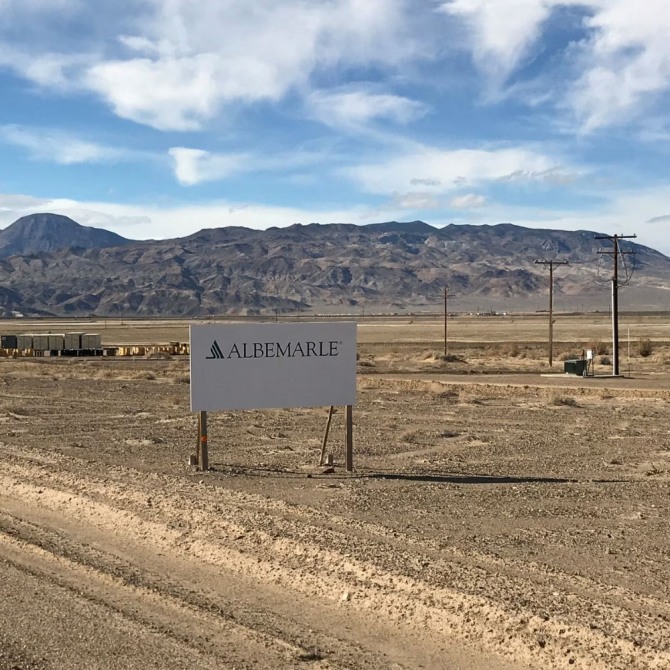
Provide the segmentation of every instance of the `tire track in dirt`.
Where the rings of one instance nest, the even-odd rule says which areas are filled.
[[[229,611],[159,576],[140,571],[133,564],[89,546],[78,544],[64,535],[0,511],[0,555],[15,567],[39,578],[48,580],[121,615],[141,629],[146,629],[168,637],[194,654],[194,663],[199,656],[198,667],[218,667],[224,658],[227,666],[242,668],[292,668],[301,663],[308,663],[315,668],[323,667],[334,668],[347,667],[328,661],[326,666],[318,662],[327,656],[313,649],[302,648],[261,630],[270,626],[249,626],[239,622],[239,611]]]
[[[550,595],[536,584],[443,559],[438,565],[427,552],[417,565],[417,556],[395,548],[388,553],[378,539],[367,542],[346,532],[346,522],[339,532],[318,523],[318,519],[282,519],[266,513],[267,499],[167,477],[148,478],[124,469],[123,484],[86,475],[40,469],[36,473],[12,463],[9,476],[3,476],[3,489],[31,504],[41,504],[58,513],[74,517],[108,532],[121,532],[135,542],[150,543],[167,552],[192,557],[228,572],[335,603],[347,594],[346,607],[383,616],[425,633],[465,640],[479,640],[491,651],[537,667],[632,668],[663,668],[670,662],[667,647],[667,626],[650,616],[605,604],[581,602],[573,592],[560,616],[561,594],[553,594],[560,612],[548,617],[540,603]],[[578,608],[600,623],[592,627],[569,619],[568,611]],[[644,649],[635,635],[645,635]]]

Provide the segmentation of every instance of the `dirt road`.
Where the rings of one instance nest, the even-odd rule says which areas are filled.
[[[590,392],[522,384],[517,387],[362,378],[356,416],[356,474],[347,477],[338,465],[331,474],[316,466],[325,416],[324,410],[217,413],[210,416],[211,473],[196,473],[185,464],[194,444],[194,418],[189,412],[185,361],[47,361],[2,361],[0,476],[0,668],[461,668],[465,670],[539,668],[670,668],[669,540],[666,535],[670,489],[670,423],[664,391],[596,389]],[[336,464],[341,461],[341,413],[333,426]]]

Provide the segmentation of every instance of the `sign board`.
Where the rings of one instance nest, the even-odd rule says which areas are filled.
[[[586,360],[592,361],[594,358],[594,351],[591,349],[587,349],[586,352]]]
[[[222,409],[249,409],[354,405],[356,396],[356,322],[211,324],[190,325],[191,411],[210,411]]]

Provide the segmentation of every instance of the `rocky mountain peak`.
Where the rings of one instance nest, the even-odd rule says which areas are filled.
[[[113,232],[93,227],[83,226],[66,216],[50,213],[35,213],[19,219],[5,229],[0,231],[0,258],[6,258],[13,255],[21,255],[55,251],[59,249],[75,247],[90,249],[118,246],[130,243],[127,239]]]

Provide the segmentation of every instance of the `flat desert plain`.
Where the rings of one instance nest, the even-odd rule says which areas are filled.
[[[210,413],[210,472],[198,472],[187,464],[196,442],[196,420],[189,408],[189,371],[187,358],[0,359],[0,668],[361,668],[435,668],[471,670],[578,669],[670,669],[670,333],[664,317],[622,317],[621,368],[625,378],[611,378],[608,316],[557,317],[554,368],[546,363],[546,317],[456,317],[449,322],[449,354],[444,360],[441,319],[364,320],[359,325],[358,402],[354,411],[355,473],[343,471],[344,412],[335,412],[327,451],[334,456],[334,467],[318,467],[327,408]],[[82,330],[102,333],[104,344],[168,342],[188,339],[184,322],[109,322],[90,323],[13,323],[15,332]],[[595,378],[564,376],[561,359],[597,347]]]

